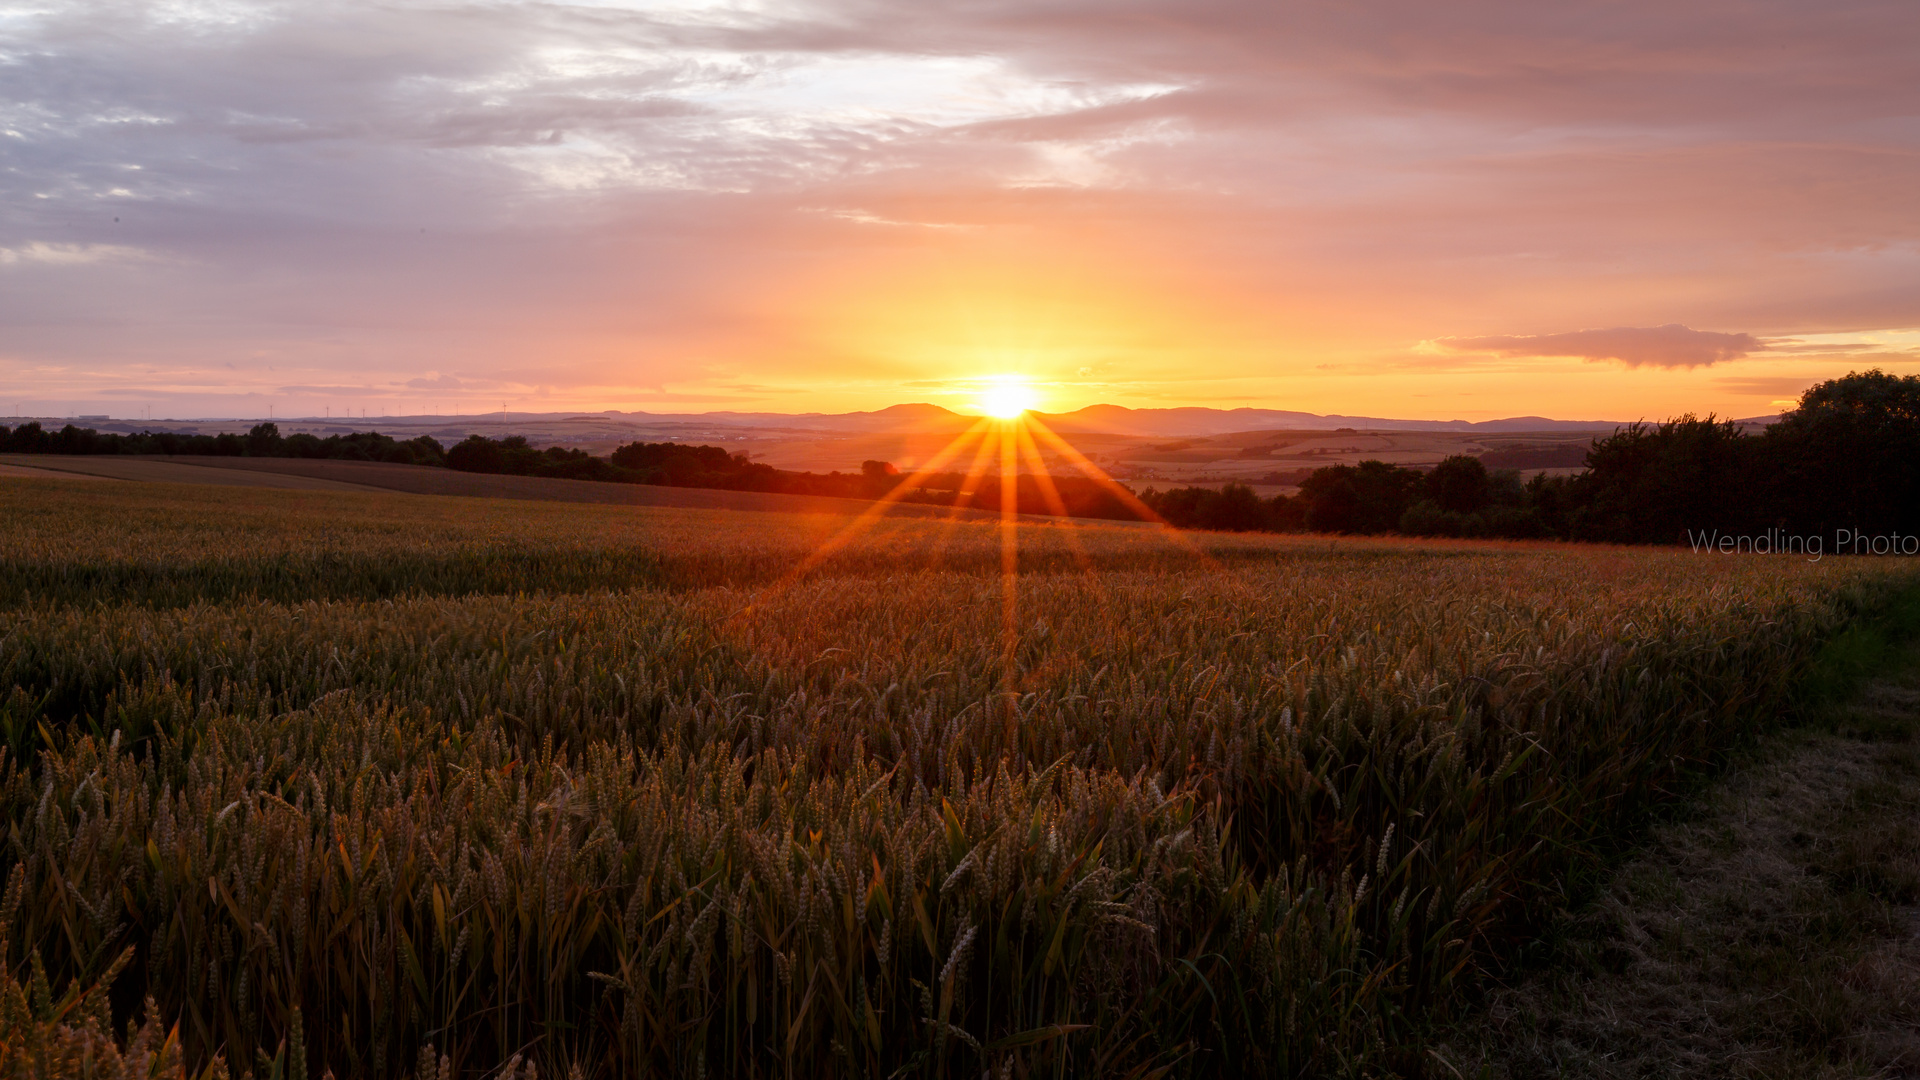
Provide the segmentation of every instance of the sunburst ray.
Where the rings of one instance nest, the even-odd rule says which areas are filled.
[[[735,617],[743,617],[761,603],[778,596],[836,551],[873,526],[889,507],[917,488],[920,483],[965,450],[975,438],[983,438],[993,424],[990,418],[982,418],[895,485],[891,490],[818,547],[797,565],[759,595]]]

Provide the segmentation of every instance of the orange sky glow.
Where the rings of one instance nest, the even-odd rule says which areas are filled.
[[[1908,48],[1920,20],[1910,3],[1792,3],[1610,4],[1603,12],[1506,1],[1457,5],[1051,0],[930,3],[911,20],[861,2],[278,5],[104,2],[28,12],[0,27],[0,151],[8,159],[0,221],[0,413],[177,417],[581,410],[844,412],[919,400],[976,413],[994,376],[1016,376],[1046,412],[1090,405],[1259,407],[1397,418],[1656,419],[1685,411],[1747,417],[1779,411],[1812,382],[1868,367],[1920,373],[1920,66]]]

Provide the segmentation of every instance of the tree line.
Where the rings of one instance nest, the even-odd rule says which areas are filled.
[[[727,490],[866,498],[879,498],[897,485],[897,476],[890,480],[885,462],[866,462],[861,473],[817,473],[782,470],[722,447],[668,442],[624,444],[602,459],[579,449],[554,446],[540,450],[519,435],[498,439],[473,434],[447,451],[447,466],[469,472]]]
[[[0,425],[0,452],[34,454],[87,455],[164,455],[297,458],[323,460],[353,460],[425,465],[444,465],[446,455],[437,440],[425,435],[404,441],[376,432],[356,432],[319,437],[305,432],[283,437],[275,423],[256,424],[246,435],[224,433],[217,435],[146,431],[130,434],[103,433],[69,424],[56,431],[46,431],[37,420],[11,429]]]
[[[1569,476],[1536,475],[1523,483],[1516,469],[1488,469],[1485,458],[1455,455],[1426,471],[1372,461],[1321,468],[1305,478],[1297,495],[1263,499],[1243,485],[1142,492],[1141,500],[1176,526],[1208,529],[1562,539],[1624,543],[1685,544],[1705,535],[1820,537],[1836,547],[1835,535],[1920,535],[1920,376],[1898,377],[1874,370],[1816,384],[1778,421],[1755,435],[1731,421],[1688,414],[1657,424],[1635,423],[1594,441],[1585,454],[1585,471]]]
[[[1679,545],[1701,534],[1915,535],[1920,526],[1920,376],[1898,377],[1874,370],[1816,384],[1778,422],[1753,435],[1732,422],[1687,414],[1658,424],[1634,423],[1592,442],[1579,474],[1521,479],[1518,468],[1488,468],[1501,457],[1453,455],[1427,471],[1375,461],[1321,468],[1304,478],[1297,495],[1262,499],[1246,485],[1142,491],[1138,499],[1173,526],[1217,530],[1559,539]],[[870,499],[893,494],[905,501],[999,511],[1003,490],[999,477],[948,472],[919,476],[910,492],[896,493],[902,477],[892,463],[870,460],[856,473],[783,471],[721,447],[634,441],[602,458],[567,447],[535,448],[522,436],[470,436],[447,449],[427,435],[403,441],[375,432],[282,436],[274,423],[257,424],[246,434],[102,433],[69,425],[53,433],[33,422],[0,431],[0,453],[216,455],[395,462],[483,473]],[[1086,478],[1020,475],[1012,488],[1016,510],[1025,513],[1131,520],[1138,516],[1122,493]]]
[[[633,442],[617,448],[604,460],[573,448],[536,449],[519,435],[495,440],[474,434],[447,451],[447,466],[466,471],[773,493],[871,499],[893,495],[901,501],[999,511],[1004,490],[998,475],[973,476],[952,471],[916,475],[911,490],[897,492],[904,479],[895,464],[877,460],[864,461],[860,473],[786,471],[721,447],[665,442]],[[1133,520],[1140,516],[1112,489],[1082,477],[1055,477],[1045,486],[1033,475],[1020,475],[1014,486],[1014,507],[1020,513],[1048,514],[1064,510],[1067,516]]]
[[[442,467],[474,473],[869,499],[887,496],[901,483],[900,472],[890,463],[870,459],[858,473],[785,471],[719,447],[666,442],[625,444],[604,459],[578,449],[558,446],[537,448],[521,435],[492,438],[475,434],[447,448],[428,435],[402,440],[373,431],[319,437],[305,433],[283,435],[272,421],[255,425],[246,433],[201,434],[145,431],[131,434],[104,433],[70,424],[48,432],[36,421],[11,429],[0,426],[0,453],[79,455],[174,455],[369,461]],[[1138,516],[1108,489],[1081,478],[1056,478],[1047,490],[1032,476],[1020,476],[1016,484],[1016,505],[1019,512],[1045,514],[1064,509],[1069,516],[1133,519]],[[997,476],[969,478],[956,472],[922,476],[903,500],[998,511],[1002,490]]]

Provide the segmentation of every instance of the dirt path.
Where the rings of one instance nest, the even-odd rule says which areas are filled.
[[[1619,870],[1595,903],[1563,924],[1544,970],[1497,994],[1464,1035],[1440,1051],[1464,1077],[1519,1078],[1737,1077],[1741,1078],[1920,1077],[1920,651],[1909,651],[1903,671],[1873,683],[1824,730],[1787,733],[1708,793],[1696,816],[1658,829],[1646,850]]]

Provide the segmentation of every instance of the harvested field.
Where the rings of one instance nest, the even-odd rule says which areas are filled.
[[[256,458],[199,458],[173,457],[153,459],[218,469],[305,478],[405,493],[640,506],[820,514],[862,514],[874,505],[870,501],[841,498],[469,473],[443,468],[374,462]],[[944,518],[956,512],[945,508],[896,503],[884,511],[894,517]],[[986,520],[997,516],[977,511],[958,511],[965,520]]]
[[[0,476],[47,478],[75,477],[148,483],[191,484],[317,491],[371,491],[379,488],[332,477],[292,473],[208,468],[204,459],[22,454],[0,454],[0,465],[8,470]]]
[[[78,478],[318,491],[396,492],[496,499],[807,514],[854,515],[872,510],[874,502],[855,499],[468,473],[442,468],[375,462],[198,456],[174,457],[17,455],[0,455],[0,478]],[[895,503],[879,511],[889,517],[973,520],[999,520],[995,513]]]
[[[101,480],[110,478],[81,473],[60,472],[20,465],[4,463],[6,459],[0,455],[0,478],[55,480],[81,479],[86,480]]]

